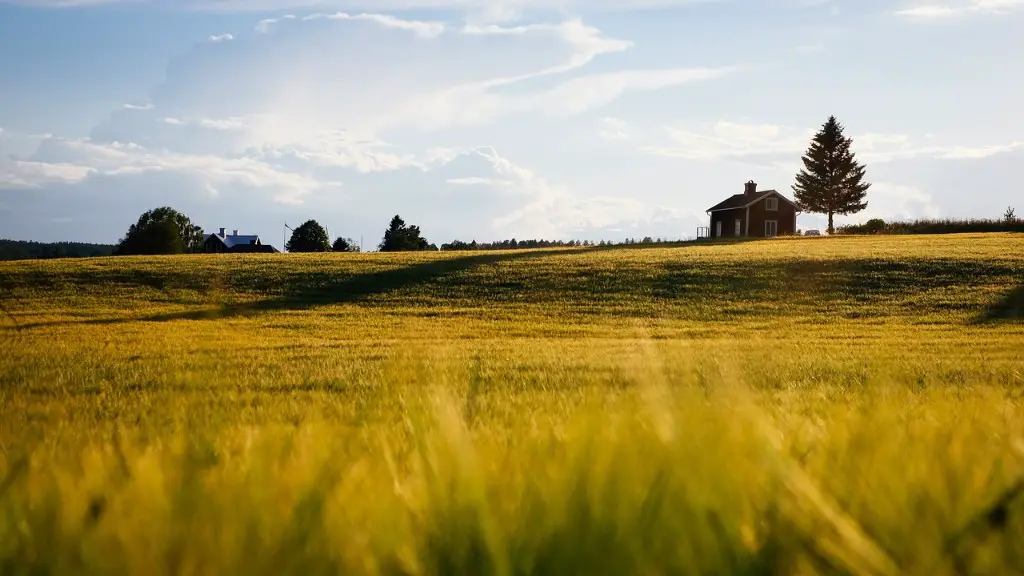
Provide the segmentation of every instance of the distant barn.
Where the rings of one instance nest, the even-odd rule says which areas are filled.
[[[278,253],[277,249],[270,245],[263,244],[258,235],[239,235],[237,229],[227,236],[225,228],[220,228],[218,233],[208,235],[204,242],[204,253]]]
[[[796,220],[799,209],[795,203],[775,190],[758,191],[756,182],[751,181],[746,183],[744,193],[734,195],[707,210],[710,217],[710,234],[712,238],[749,237],[773,237],[781,235],[793,235],[796,231]]]

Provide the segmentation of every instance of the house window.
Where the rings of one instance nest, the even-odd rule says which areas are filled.
[[[741,235],[741,222],[740,218],[735,220],[734,232],[734,236],[738,236],[737,237]]]
[[[771,211],[778,211],[778,198],[771,197],[766,200],[766,210]]]
[[[766,220],[765,223],[765,237],[773,237],[777,236],[777,221],[773,220]]]

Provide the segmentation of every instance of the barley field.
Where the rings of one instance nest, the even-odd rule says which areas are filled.
[[[927,574],[1024,574],[1024,233],[935,236],[800,238],[738,243],[474,253],[130,257],[0,264],[0,574],[271,574]]]

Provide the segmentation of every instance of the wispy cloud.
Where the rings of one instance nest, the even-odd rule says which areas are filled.
[[[250,187],[268,189],[275,192],[274,200],[286,203],[300,202],[307,193],[339,183],[314,180],[304,175],[281,169],[259,159],[250,157],[227,158],[210,155],[196,155],[176,153],[164,150],[154,150],[132,143],[100,143],[85,139],[74,139],[51,137],[40,144],[39,150],[30,161],[16,161],[0,170],[0,175],[6,174],[3,184],[24,187],[36,187],[53,182],[76,183],[98,175],[113,176],[170,171],[191,175],[207,186],[229,183],[240,183]]]
[[[694,3],[695,0],[646,0],[639,2],[632,0],[144,0],[153,4],[183,9],[216,12],[271,12],[277,10],[317,9],[395,11],[451,9],[468,11],[480,17],[485,17],[492,21],[507,20],[520,15],[525,11],[577,11],[581,9],[619,11],[624,10],[678,7]],[[9,3],[54,8],[70,8],[108,4],[135,3],[141,0],[0,0],[0,4]]]
[[[226,33],[219,35],[214,35],[209,37],[208,41],[216,43],[219,42],[231,41],[235,39],[234,35],[230,33]]]
[[[319,13],[306,16],[301,20],[308,21],[325,19],[343,21],[366,21],[375,23],[385,27],[413,32],[417,37],[426,38],[435,38],[445,32],[445,23],[436,21],[429,21],[407,20],[386,14],[377,14],[369,13],[351,14],[342,12],[331,14],[325,14]]]
[[[271,18],[260,20],[254,27],[256,32],[264,34],[269,33],[273,26],[285,20],[293,20],[297,17],[291,13],[278,18]]]
[[[696,161],[745,160],[760,158],[770,164],[778,165],[776,161],[783,157],[791,158],[794,164],[806,151],[816,130],[768,124],[749,124],[721,121],[712,125],[692,126],[674,125],[663,128],[670,142],[664,145],[645,145],[641,150],[649,154]],[[1020,150],[1024,143],[968,145],[939,143],[933,138],[914,138],[909,135],[893,134],[864,133],[851,135],[854,151],[860,160],[869,163],[883,163],[925,157],[948,160],[980,159]]]
[[[908,7],[895,11],[896,15],[909,20],[922,21],[942,21],[954,19],[976,14],[1003,14],[1019,8],[1024,7],[1024,0],[968,0],[970,1],[951,4],[922,4]]]
[[[513,185],[513,182],[509,180],[503,180],[487,177],[469,176],[471,177],[466,177],[450,178],[446,180],[446,184],[461,186],[508,186]]]

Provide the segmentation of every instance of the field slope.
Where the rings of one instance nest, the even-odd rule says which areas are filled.
[[[783,239],[748,243],[471,253],[134,257],[0,263],[0,574],[780,574],[1004,574],[1024,571],[1024,234]]]

